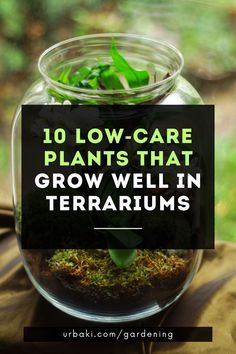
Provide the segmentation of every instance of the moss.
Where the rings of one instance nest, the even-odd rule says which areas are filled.
[[[158,250],[151,251],[147,250],[138,250],[136,260],[128,267],[124,269],[119,269],[112,261],[107,251],[103,250],[71,250],[56,250],[54,254],[48,261],[49,268],[55,275],[60,277],[78,281],[81,286],[88,287],[92,286],[110,288],[135,288],[145,286],[153,286],[156,280],[162,281],[179,277],[186,273],[189,263],[189,259],[180,256],[176,254],[171,254],[167,252]]]

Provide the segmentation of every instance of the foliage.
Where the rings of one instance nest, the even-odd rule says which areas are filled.
[[[143,86],[148,84],[149,80],[149,73],[145,70],[137,70],[132,67],[120,53],[117,48],[113,38],[111,46],[111,53],[112,63],[103,63],[97,57],[97,63],[91,67],[86,67],[86,66],[79,68],[74,72],[72,72],[72,67],[65,66],[59,73],[58,75],[52,74],[52,79],[60,83],[74,87],[90,89],[106,89],[110,90],[125,89],[124,85],[121,79],[121,74],[126,83],[126,87],[134,88]],[[55,92],[51,91],[51,95],[53,96]]]
[[[218,139],[216,147],[216,154],[217,158],[216,163],[216,180],[215,187],[216,195],[215,193],[216,213],[216,236],[221,239],[228,240],[236,242],[236,220],[235,216],[236,204],[236,187],[235,183],[236,179],[236,142],[234,138],[223,138],[222,140]]]
[[[109,252],[110,256],[115,264],[120,268],[124,268],[132,264],[135,259],[137,254],[137,250],[135,249],[109,249]]]
[[[146,70],[137,70],[133,68],[121,54],[116,47],[115,41],[113,38],[111,45],[110,55],[111,57],[111,62],[101,62],[100,58],[95,58],[96,64],[91,67],[84,66],[77,69],[78,70],[73,70],[72,66],[67,65],[62,68],[56,69],[51,73],[51,77],[53,80],[68,86],[94,90],[115,90],[140,87],[149,84],[149,72]],[[58,102],[63,103],[68,100],[73,104],[77,104],[81,102],[75,97],[60,93],[56,90],[50,88],[48,91],[49,95],[55,98]],[[133,98],[128,102],[136,103],[136,104],[147,100],[148,95],[140,98]],[[96,104],[96,100],[84,101],[88,104]],[[112,99],[105,104],[113,103]],[[127,99],[124,95],[123,102]]]

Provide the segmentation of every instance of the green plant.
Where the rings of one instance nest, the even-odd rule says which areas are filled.
[[[112,61],[111,63],[104,63],[99,60],[94,66],[90,67],[84,66],[73,72],[72,66],[65,66],[61,69],[59,69],[57,74],[51,74],[52,79],[58,82],[69,86],[83,88],[99,90],[107,89],[108,90],[117,90],[121,89],[142,87],[148,84],[150,79],[149,71],[145,70],[138,70],[132,67],[128,62],[121,54],[118,50],[114,39],[112,39],[110,54]],[[120,268],[128,267],[133,262],[137,254],[137,249],[113,249],[109,249],[109,254],[114,263]],[[62,102],[69,100],[73,103],[77,103],[79,102],[72,97],[62,94],[50,88],[49,94],[54,97],[57,101]]]
[[[111,63],[106,63],[102,62],[98,59],[96,64],[91,67],[84,66],[74,71],[73,71],[71,66],[64,66],[63,68],[56,69],[51,75],[52,79],[58,82],[69,86],[88,89],[101,90],[116,90],[141,87],[147,85],[150,79],[150,73],[146,70],[138,70],[132,67],[122,55],[121,55],[116,46],[115,40],[113,38],[111,46],[110,54],[112,61]],[[55,98],[58,101],[62,103],[66,100],[68,100],[72,103],[78,103],[78,99],[59,93],[53,89],[49,89],[49,94]]]

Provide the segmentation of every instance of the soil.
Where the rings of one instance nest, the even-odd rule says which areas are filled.
[[[165,304],[179,293],[185,283],[186,278],[191,270],[191,266],[194,256],[193,251],[164,251],[156,250],[152,251],[146,250],[138,250],[138,254],[133,264],[126,268],[120,269],[113,263],[107,251],[103,250],[73,250],[55,250],[50,254],[40,254],[39,251],[27,251],[26,258],[30,264],[31,270],[33,274],[41,285],[52,295],[60,300],[82,309],[97,310],[105,312],[114,311],[125,311],[147,306],[151,303],[156,303],[160,306]]]

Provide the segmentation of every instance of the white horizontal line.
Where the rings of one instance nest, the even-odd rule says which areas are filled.
[[[140,227],[94,227],[94,230],[141,230],[144,228]]]

